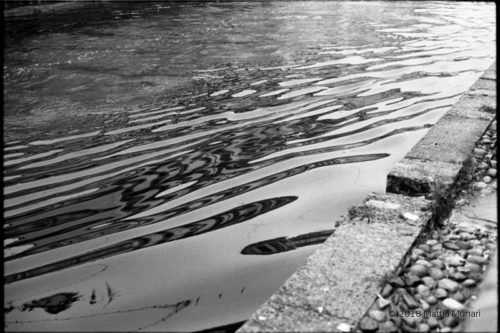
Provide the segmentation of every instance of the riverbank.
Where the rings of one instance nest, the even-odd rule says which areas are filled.
[[[283,286],[265,303],[254,314],[238,332],[305,331],[347,331],[360,330],[364,332],[387,331],[456,331],[463,328],[463,320],[454,316],[429,316],[431,322],[421,322],[414,316],[393,316],[388,312],[399,313],[403,310],[422,311],[445,314],[451,311],[467,310],[479,291],[484,271],[493,255],[496,242],[496,218],[492,217],[481,226],[474,215],[484,210],[474,208],[483,205],[496,208],[496,159],[492,157],[496,147],[496,123],[493,119],[496,111],[496,62],[483,75],[391,171],[388,176],[387,194],[371,194],[363,204],[350,210],[349,218],[336,222],[336,231]],[[482,319],[489,321],[495,331],[494,319],[471,315],[467,326],[483,325]],[[462,216],[472,215],[467,222]]]

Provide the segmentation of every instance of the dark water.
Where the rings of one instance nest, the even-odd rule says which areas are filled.
[[[5,31],[4,94],[5,123],[4,142],[4,196],[5,319],[8,330],[97,330],[196,331],[242,322],[282,284],[335,229],[335,222],[370,191],[384,191],[387,170],[410,149],[495,59],[495,9],[492,3],[396,2],[309,2],[188,3],[116,2],[89,5],[62,15],[7,18]]]

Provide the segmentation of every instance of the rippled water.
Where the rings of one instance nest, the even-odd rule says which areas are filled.
[[[383,191],[388,168],[408,151],[495,59],[495,9],[492,3],[398,2],[312,2],[186,3],[108,3],[90,5],[73,12],[39,18],[6,18],[4,75],[5,114],[4,153],[4,198],[5,317],[8,330],[131,330],[194,331],[245,321],[335,229],[335,222],[370,191]]]

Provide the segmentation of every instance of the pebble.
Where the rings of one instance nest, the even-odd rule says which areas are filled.
[[[417,286],[416,290],[418,294],[425,298],[426,297],[430,296],[431,294],[430,288],[423,284],[421,284]]]
[[[467,263],[466,265],[465,263],[464,269],[468,269],[470,273],[471,272],[481,272],[481,268],[478,264],[472,263]]]
[[[465,240],[467,241],[475,238],[474,235],[471,234],[467,232],[463,232],[461,235],[461,239]],[[468,244],[472,245],[469,241]]]
[[[464,302],[465,298],[463,294],[461,292],[457,292],[451,296],[453,299],[459,302]]]
[[[387,307],[387,306],[391,304],[391,302],[390,301],[385,299],[386,298],[379,298],[377,302],[378,307],[381,309],[383,309]]]
[[[438,288],[434,290],[434,296],[439,299],[447,297],[448,294],[446,290],[441,288]],[[429,299],[427,299],[427,301],[430,305]]]
[[[426,257],[428,260],[432,260],[438,258],[439,254],[435,252],[429,252],[431,253],[427,253]]]
[[[452,332],[452,328],[448,327],[442,327],[439,332],[442,333],[447,333]]]
[[[480,148],[475,147],[477,148],[474,148],[473,152],[476,154],[480,155],[484,155],[488,152],[484,149]]]
[[[475,185],[476,188],[483,189],[487,187],[487,184],[483,182],[476,182]]]
[[[451,278],[456,281],[462,281],[466,279],[467,277],[463,274],[459,272],[455,272],[457,273],[450,274],[450,278]]]
[[[472,287],[476,285],[476,281],[472,279],[468,279],[462,282],[463,286],[468,287]]]
[[[405,273],[404,279],[405,285],[409,287],[416,285],[420,280],[420,278],[412,273],[407,273],[406,275]]]
[[[428,252],[431,251],[431,246],[430,246],[427,244],[421,244],[417,247],[420,249],[424,251],[424,252]]]
[[[442,301],[443,306],[450,310],[454,310],[457,311],[462,310],[464,309],[464,305],[456,300],[452,298],[447,298]],[[448,326],[450,325],[445,325]]]
[[[435,296],[431,295],[432,296],[427,297],[425,301],[429,304],[431,305],[435,305],[438,301],[438,300]]]
[[[371,318],[367,317],[363,317],[360,321],[359,324],[359,328],[364,332],[375,332],[377,331],[379,327],[377,322]]]
[[[464,250],[468,250],[472,248],[472,245],[468,242],[462,240],[458,240],[457,242],[456,240],[456,244],[460,249]]]
[[[483,162],[481,162],[480,164],[479,162],[478,168],[481,169],[485,169],[489,167],[487,163]]]
[[[472,255],[467,258],[467,260],[470,262],[476,264],[486,264],[487,262],[487,261],[484,257],[475,255]]]
[[[420,259],[416,261],[415,264],[425,266],[426,268],[430,268],[433,267],[433,263],[432,265],[429,261],[422,259]]]
[[[445,267],[444,262],[442,260],[438,259],[433,259],[435,260],[431,260],[430,263],[434,266],[440,269],[444,269]]]
[[[336,327],[337,331],[342,332],[351,332],[351,328],[352,329],[350,325],[345,323],[342,323],[340,324]]]
[[[409,326],[412,327],[416,326],[416,324],[420,323],[422,319],[420,318],[422,317],[414,316],[403,316],[402,320],[403,322],[404,323]]]
[[[443,247],[441,243],[438,244],[434,245],[433,244],[432,249],[434,251],[441,251]]]
[[[425,265],[418,264],[414,264],[414,265],[410,267],[409,271],[413,274],[419,277],[422,277],[427,275],[427,267],[423,266]]]
[[[406,285],[400,277],[398,277],[390,280],[389,282],[392,286],[397,288],[399,287],[403,287]]]
[[[430,309],[430,305],[426,302],[424,300],[420,300],[422,310],[424,311],[428,311]]]
[[[488,169],[488,176],[493,177],[493,178],[496,177],[497,174],[497,170],[493,168],[489,168],[491,169]]]
[[[417,257],[424,254],[425,252],[422,250],[418,248],[414,249],[413,248],[412,254],[413,252],[413,255],[417,256]]]
[[[381,292],[381,296],[385,298],[389,297],[392,293],[394,288],[393,288],[391,284],[389,284],[389,283],[385,285]]]
[[[379,322],[384,322],[387,318],[386,314],[384,312],[377,310],[370,310],[368,314],[371,318]]]
[[[431,239],[427,241],[426,240],[426,244],[432,247],[433,246],[439,243],[439,241],[435,239]]]
[[[482,279],[482,272],[472,272],[468,274],[468,277],[476,281],[477,282],[481,281]]]
[[[423,277],[421,280],[424,284],[426,286],[429,288],[434,288],[435,284],[436,286],[436,281],[431,277],[429,276],[425,276],[427,277]]]
[[[455,317],[451,315],[450,316],[446,316],[443,320],[443,325],[446,327],[452,328],[458,324],[459,322],[459,320]]]
[[[415,309],[419,307],[420,305],[420,303],[415,300],[410,294],[406,293],[405,292],[402,296],[404,302],[408,307],[410,309]]]
[[[438,287],[439,287],[446,290],[452,292],[457,292],[455,291],[459,290],[460,286],[457,282],[447,278],[443,278],[445,279],[441,279],[438,283]]]
[[[482,256],[483,252],[479,247],[473,249],[470,249],[468,252],[469,256],[470,255]]]
[[[393,333],[398,332],[398,328],[397,327],[392,321],[386,321],[386,322],[380,325],[379,327],[379,331],[382,332],[386,332]]]
[[[427,320],[427,324],[428,324],[430,328],[435,328],[439,326],[439,323],[436,317],[429,317]]]
[[[447,241],[446,242],[442,242],[444,243],[442,244],[444,248],[452,250],[458,250],[461,248],[458,245],[453,242]]]
[[[429,332],[430,330],[430,326],[428,324],[424,323],[420,323],[418,327],[418,332]]]
[[[488,184],[491,183],[492,179],[490,176],[484,176],[486,177],[482,177],[484,178],[482,179],[484,183]]]
[[[466,300],[470,298],[473,294],[473,288],[465,287],[463,287],[461,291],[462,294]]]
[[[445,260],[446,263],[451,266],[460,266],[464,265],[465,261],[460,255],[451,255],[453,256],[446,257]]]
[[[480,245],[482,244],[480,240],[476,239],[473,239],[469,241],[471,245],[472,244],[474,246]]]
[[[429,274],[435,281],[440,280],[444,278],[445,277],[445,273],[441,270],[437,268],[432,268],[429,270]]]
[[[490,159],[490,163],[491,167],[496,169],[497,167],[497,161],[492,159],[491,161]]]

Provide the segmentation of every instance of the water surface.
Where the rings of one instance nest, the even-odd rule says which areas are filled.
[[[386,173],[432,126],[495,59],[495,9],[492,3],[400,2],[309,2],[167,3],[114,2],[90,5],[60,16],[6,18],[4,84],[5,131],[4,136],[4,196],[5,319],[8,330],[46,330],[197,331],[243,321],[280,286],[335,229],[335,222],[371,191],[384,191]]]

